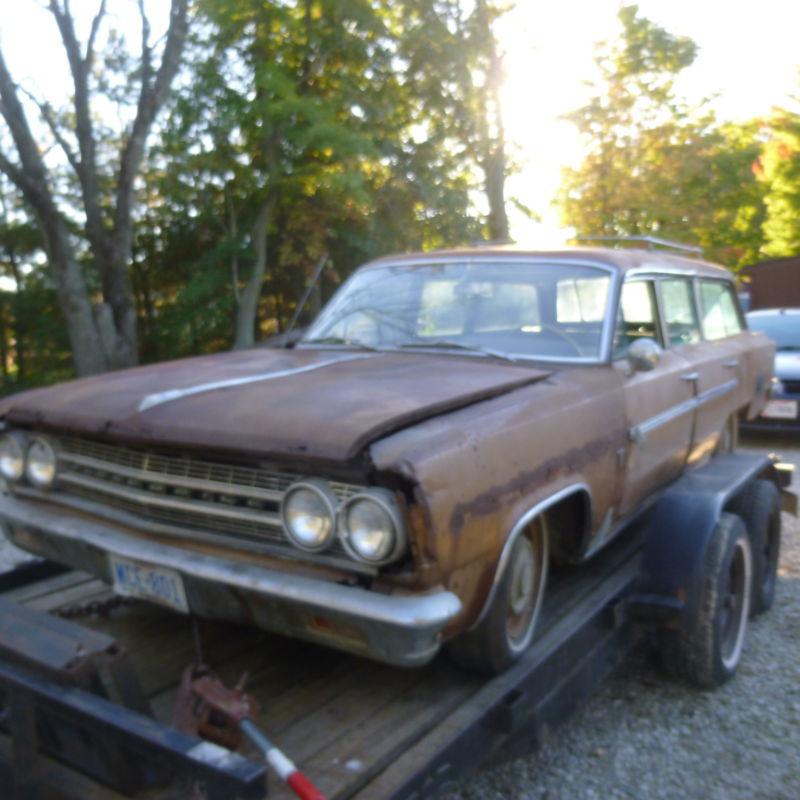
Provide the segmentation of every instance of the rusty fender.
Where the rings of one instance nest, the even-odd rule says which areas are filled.
[[[471,626],[483,610],[497,575],[502,553],[516,525],[533,509],[542,509],[578,490],[585,494],[591,509],[585,530],[581,532],[581,546],[585,548],[617,502],[621,476],[620,450],[628,446],[619,375],[586,367],[566,368],[548,379],[499,397],[428,420],[377,442],[369,449],[371,461],[378,471],[400,475],[415,487],[415,501],[423,506],[424,530],[414,530],[418,558],[436,563],[443,584],[462,599],[464,612],[450,627],[454,632]]]

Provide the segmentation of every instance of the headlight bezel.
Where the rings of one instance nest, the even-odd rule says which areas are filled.
[[[27,482],[34,488],[45,491],[51,489],[56,483],[58,477],[59,463],[58,452],[56,447],[52,440],[45,436],[40,435],[36,435],[29,438],[25,454],[25,458],[24,475]],[[32,451],[37,446],[42,448],[52,456],[52,476],[46,480],[41,480],[32,470]]]
[[[308,478],[292,483],[285,492],[281,500],[280,513],[284,534],[292,545],[305,552],[312,553],[320,553],[329,549],[336,539],[337,535],[337,526],[338,500],[335,494],[327,482],[321,479]],[[330,522],[330,529],[324,541],[317,545],[309,545],[298,538],[288,520],[288,502],[293,494],[299,491],[310,491],[322,500],[327,509]]]
[[[11,474],[6,472],[2,465],[2,457],[0,457],[0,477],[13,484],[18,483],[25,478],[27,459],[28,439],[24,434],[18,431],[4,431],[0,437],[0,444],[7,440],[14,443],[19,452],[19,457],[21,464],[18,474]]]
[[[340,539],[344,548],[350,557],[362,563],[377,567],[384,566],[397,561],[407,550],[407,533],[400,510],[394,495],[391,491],[377,487],[368,487],[349,497],[340,505],[337,523]],[[352,532],[349,528],[348,521],[348,513],[358,502],[371,502],[375,504],[387,515],[392,527],[393,538],[390,545],[384,549],[380,558],[371,558],[364,555],[351,541]]]

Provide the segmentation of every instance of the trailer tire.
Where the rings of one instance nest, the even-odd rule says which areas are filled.
[[[753,555],[753,578],[751,608],[751,616],[762,614],[772,607],[775,597],[781,538],[781,520],[780,497],[778,490],[771,481],[758,479],[751,482],[734,501],[731,505],[730,510],[740,516],[745,524],[750,537]]]
[[[485,674],[496,674],[502,672],[522,655],[530,646],[542,605],[549,563],[548,535],[544,520],[541,516],[530,523],[515,539],[511,547],[510,555],[497,585],[489,607],[480,622],[472,630],[466,631],[447,645],[448,654],[457,665],[467,670]]]
[[[708,689],[717,688],[732,678],[739,664],[748,623],[752,582],[752,554],[749,536],[741,518],[732,513],[722,513],[707,547],[699,595],[689,607],[694,610],[681,629],[661,631],[660,652],[663,667],[671,674],[685,679],[699,688]]]

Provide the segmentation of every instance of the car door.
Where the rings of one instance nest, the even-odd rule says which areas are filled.
[[[658,309],[654,278],[633,278],[622,285],[617,329],[614,346],[614,366],[623,376],[623,391],[629,436],[619,511],[623,516],[632,511],[655,490],[678,476],[685,466],[692,437],[694,405],[694,389],[691,362],[676,348],[665,347]],[[651,339],[661,347],[656,364],[649,369],[635,369],[628,354],[632,343],[641,338]]]
[[[712,278],[696,278],[696,293],[703,340],[691,347],[691,360],[696,377],[697,405],[691,460],[698,460],[713,452],[729,418],[734,415],[743,402],[743,349],[742,334],[744,327],[732,285],[729,281]]]

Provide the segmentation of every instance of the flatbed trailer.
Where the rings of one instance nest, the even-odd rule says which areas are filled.
[[[159,800],[176,797],[293,797],[283,784],[268,777],[255,749],[245,748],[240,756],[175,730],[170,723],[183,669],[195,659],[198,636],[204,659],[229,686],[248,672],[247,691],[257,699],[262,713],[255,722],[329,798],[390,798],[414,800],[434,797],[481,765],[535,749],[547,730],[569,715],[629,653],[657,621],[674,618],[681,612],[680,588],[696,578],[685,564],[663,564],[675,573],[669,580],[657,579],[660,595],[651,593],[651,537],[698,523],[698,506],[716,516],[747,482],[774,469],[771,462],[752,456],[728,456],[672,487],[644,517],[586,565],[553,569],[534,646],[507,671],[490,679],[462,671],[442,655],[427,667],[406,671],[254,629],[202,620],[195,630],[185,616],[140,602],[124,602],[101,614],[113,596],[103,582],[75,571],[49,573],[46,564],[0,578],[0,607],[5,610],[0,632],[0,782],[19,797],[144,798]],[[55,645],[46,653],[48,619],[55,619],[57,641],[86,632],[87,640],[114,658],[124,652],[153,717],[112,698],[53,679],[40,666],[49,659],[65,661]],[[103,752],[102,763],[88,763],[87,752]],[[37,612],[45,612],[44,637],[37,629]],[[82,750],[68,746],[77,739],[88,745]],[[32,659],[14,657],[26,648]],[[695,493],[700,505],[684,502]]]

